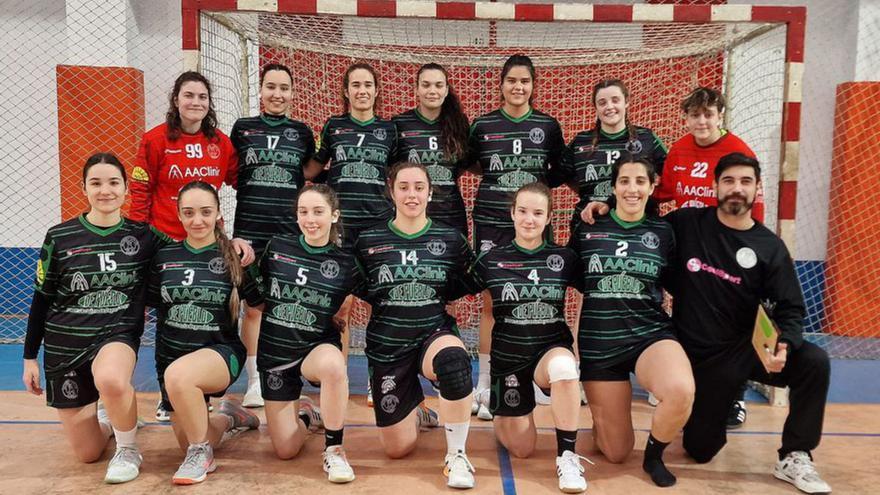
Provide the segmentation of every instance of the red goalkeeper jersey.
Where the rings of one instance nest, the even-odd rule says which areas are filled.
[[[147,132],[142,139],[132,174],[131,189],[132,202],[128,218],[138,221],[148,222],[167,235],[178,240],[185,238],[186,234],[177,214],[177,199],[179,190],[190,181],[201,180],[209,183],[218,189],[225,183],[236,188],[238,162],[236,152],[229,138],[217,129],[215,138],[209,139],[203,133],[191,134],[182,133],[178,139],[172,141],[167,138],[167,124],[162,124]]]
[[[720,158],[728,154],[738,152],[755,159],[755,154],[743,140],[726,130],[717,141],[707,146],[697,144],[692,134],[688,134],[673,144],[667,156],[659,186],[655,189],[654,196],[659,202],[675,201],[676,207],[696,207],[717,206],[717,199],[713,186],[715,168]],[[759,190],[751,215],[760,222],[764,222],[764,205],[762,192]]]

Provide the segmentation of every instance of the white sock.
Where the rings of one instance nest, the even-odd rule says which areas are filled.
[[[476,389],[481,390],[490,389],[490,359],[489,354],[478,353],[479,361],[479,368],[478,381]]]
[[[113,430],[115,435],[116,443],[117,448],[126,447],[133,448],[137,447],[136,442],[137,425],[129,431],[121,431],[114,428]]]
[[[464,453],[467,438],[469,430],[470,422],[456,423],[447,423],[444,425],[447,445],[447,454],[453,454],[459,452]]]
[[[247,374],[247,379],[249,388],[253,384],[259,381],[259,375],[257,369],[256,356],[254,355],[246,357],[245,365],[245,369]]]

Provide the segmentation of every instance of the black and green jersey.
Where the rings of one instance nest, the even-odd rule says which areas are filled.
[[[635,138],[631,139],[627,128],[615,134],[608,134],[600,130],[596,146],[592,145],[597,129],[579,132],[564,151],[560,166],[553,174],[556,182],[576,185],[579,197],[574,214],[574,219],[579,219],[580,213],[590,201],[607,201],[612,194],[611,173],[612,165],[619,157],[622,151],[627,151],[636,156],[649,159],[654,165],[658,178],[662,175],[667,149],[663,142],[648,128],[634,126]]]
[[[44,318],[43,327],[35,330],[44,332],[44,365],[47,378],[59,376],[91,359],[99,346],[109,338],[121,334],[130,334],[138,342],[143,331],[144,317],[144,287],[149,263],[155,252],[171,240],[148,225],[123,218],[117,225],[107,228],[100,228],[89,223],[84,214],[48,229],[37,266],[35,289],[49,303],[45,315],[30,315],[35,323]]]
[[[584,268],[582,272],[583,296],[578,343],[580,358],[602,366],[611,366],[628,357],[628,353],[653,336],[673,332],[672,320],[662,307],[663,300],[662,287],[666,279],[675,242],[672,228],[668,223],[656,217],[645,218],[638,222],[624,222],[613,211],[607,216],[598,217],[594,225],[581,223],[571,237],[570,246],[578,253]]]
[[[326,181],[339,195],[343,227],[361,229],[391,217],[392,207],[390,200],[385,195],[387,172],[391,160],[395,153],[397,138],[395,126],[391,121],[375,118],[365,122],[358,121],[348,114],[330,117],[324,126],[315,160],[321,163],[331,162]]]
[[[351,253],[344,252],[331,243],[323,247],[310,247],[301,236],[283,236],[274,237],[269,241],[258,265],[254,264],[250,271],[259,282],[260,292],[265,303],[261,322],[257,358],[258,369],[265,371],[293,363],[303,358],[315,346],[323,342],[340,345],[340,334],[332,320],[347,296],[356,290],[361,282],[362,275]]]
[[[151,263],[147,303],[157,309],[156,350],[157,367],[164,368],[177,358],[207,346],[217,344],[241,345],[237,327],[233,322],[228,302],[233,287],[229,279],[225,262],[216,243],[197,249],[191,247],[185,240],[166,246],[158,251]],[[248,276],[244,278],[249,281],[240,288],[241,297],[250,301],[256,299],[251,294],[257,289]]]
[[[298,233],[295,214],[295,204],[298,193],[304,184],[303,168],[315,151],[314,137],[311,130],[305,124],[285,117],[264,115],[239,119],[234,124],[230,137],[237,151],[239,161],[234,229],[235,236],[252,242],[255,250],[259,253],[265,244],[275,233]]]
[[[398,148],[393,162],[406,161],[424,164],[428,171],[432,183],[433,197],[427,211],[430,218],[446,223],[460,229],[463,233],[467,233],[467,222],[464,202],[456,181],[462,171],[464,162],[461,158],[450,160],[443,149],[440,124],[439,120],[427,120],[416,108],[393,118],[398,134]]]
[[[457,332],[456,320],[445,311],[447,302],[460,295],[458,288],[469,275],[467,269],[473,261],[473,255],[467,241],[457,229],[429,221],[420,232],[410,235],[401,232],[389,221],[362,231],[355,245],[355,251],[364,269],[366,278],[366,299],[372,306],[372,313],[366,331],[366,355],[370,360],[385,363],[393,362],[419,350],[423,340],[437,330],[445,329]]]
[[[474,222],[512,228],[510,209],[513,193],[523,185],[538,181],[548,183],[548,168],[557,166],[565,144],[558,121],[548,115],[533,109],[520,118],[513,118],[500,109],[478,118],[471,124],[468,163],[479,163],[483,175],[476,196],[473,214]]]
[[[535,250],[527,250],[514,243],[497,247],[482,254],[477,261],[475,271],[482,286],[491,292],[495,323],[492,330],[491,363],[490,373],[495,376],[511,374],[528,366],[547,349],[554,346],[571,346],[574,339],[565,319],[566,288],[578,283],[581,271],[579,259],[572,249],[545,242]]]

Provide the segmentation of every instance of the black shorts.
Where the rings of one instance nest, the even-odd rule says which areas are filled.
[[[429,336],[422,342],[419,352],[413,352],[406,358],[390,363],[370,363],[368,370],[372,394],[374,401],[374,412],[377,426],[382,427],[391,426],[405,419],[424,399],[419,377],[422,373],[421,366],[425,353],[430,345],[438,338],[445,335],[457,335],[449,330],[438,330]]]
[[[95,385],[92,367],[94,360],[101,348],[106,345],[115,342],[121,342],[131,347],[137,357],[139,342],[134,336],[127,334],[120,334],[109,337],[97,347],[91,357],[74,369],[52,378],[46,377],[46,398],[48,406],[59,409],[78,408],[99,401],[99,393]]]
[[[618,358],[613,364],[607,365],[584,359],[582,354],[580,358],[580,377],[581,381],[630,381],[630,373],[634,373],[636,365],[638,359],[645,350],[655,343],[664,340],[672,340],[677,341],[673,335],[662,331],[659,335],[653,336],[643,342],[623,355],[622,359]]]
[[[533,385],[535,370],[539,362],[547,352],[558,347],[572,351],[572,347],[561,345],[553,345],[537,355],[527,366],[510,374],[492,375],[490,370],[490,401],[489,408],[493,415],[512,417],[524,416],[532,413],[536,405]],[[551,390],[542,388],[543,392],[549,396]]]
[[[474,222],[473,239],[473,251],[478,254],[489,250],[498,246],[506,245],[512,242],[515,237],[515,231],[513,226],[499,226]]]
[[[226,364],[229,375],[229,381],[225,389],[205,395],[206,402],[212,397],[221,397],[226,394],[226,389],[234,383],[238,378],[242,370],[246,357],[246,351],[243,344],[214,344],[202,348],[205,349],[210,349],[218,353],[223,359]],[[174,410],[166,392],[164,382],[164,373],[167,368],[173,361],[166,363],[160,363],[157,359],[157,369],[158,381],[160,386],[161,400],[163,408],[170,413]]]
[[[301,392],[304,385],[301,368],[304,361],[308,354],[319,345],[329,343],[341,349],[341,344],[338,342],[320,342],[310,349],[294,364],[281,369],[263,370],[259,371],[261,386],[261,395],[264,400],[279,401],[292,401],[299,400],[301,396]],[[320,383],[306,380],[314,387],[320,387]]]

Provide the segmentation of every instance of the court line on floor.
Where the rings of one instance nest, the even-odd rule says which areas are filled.
[[[510,456],[508,451],[500,442],[496,441],[496,447],[498,458],[503,494],[506,495],[516,495],[515,480]]]

